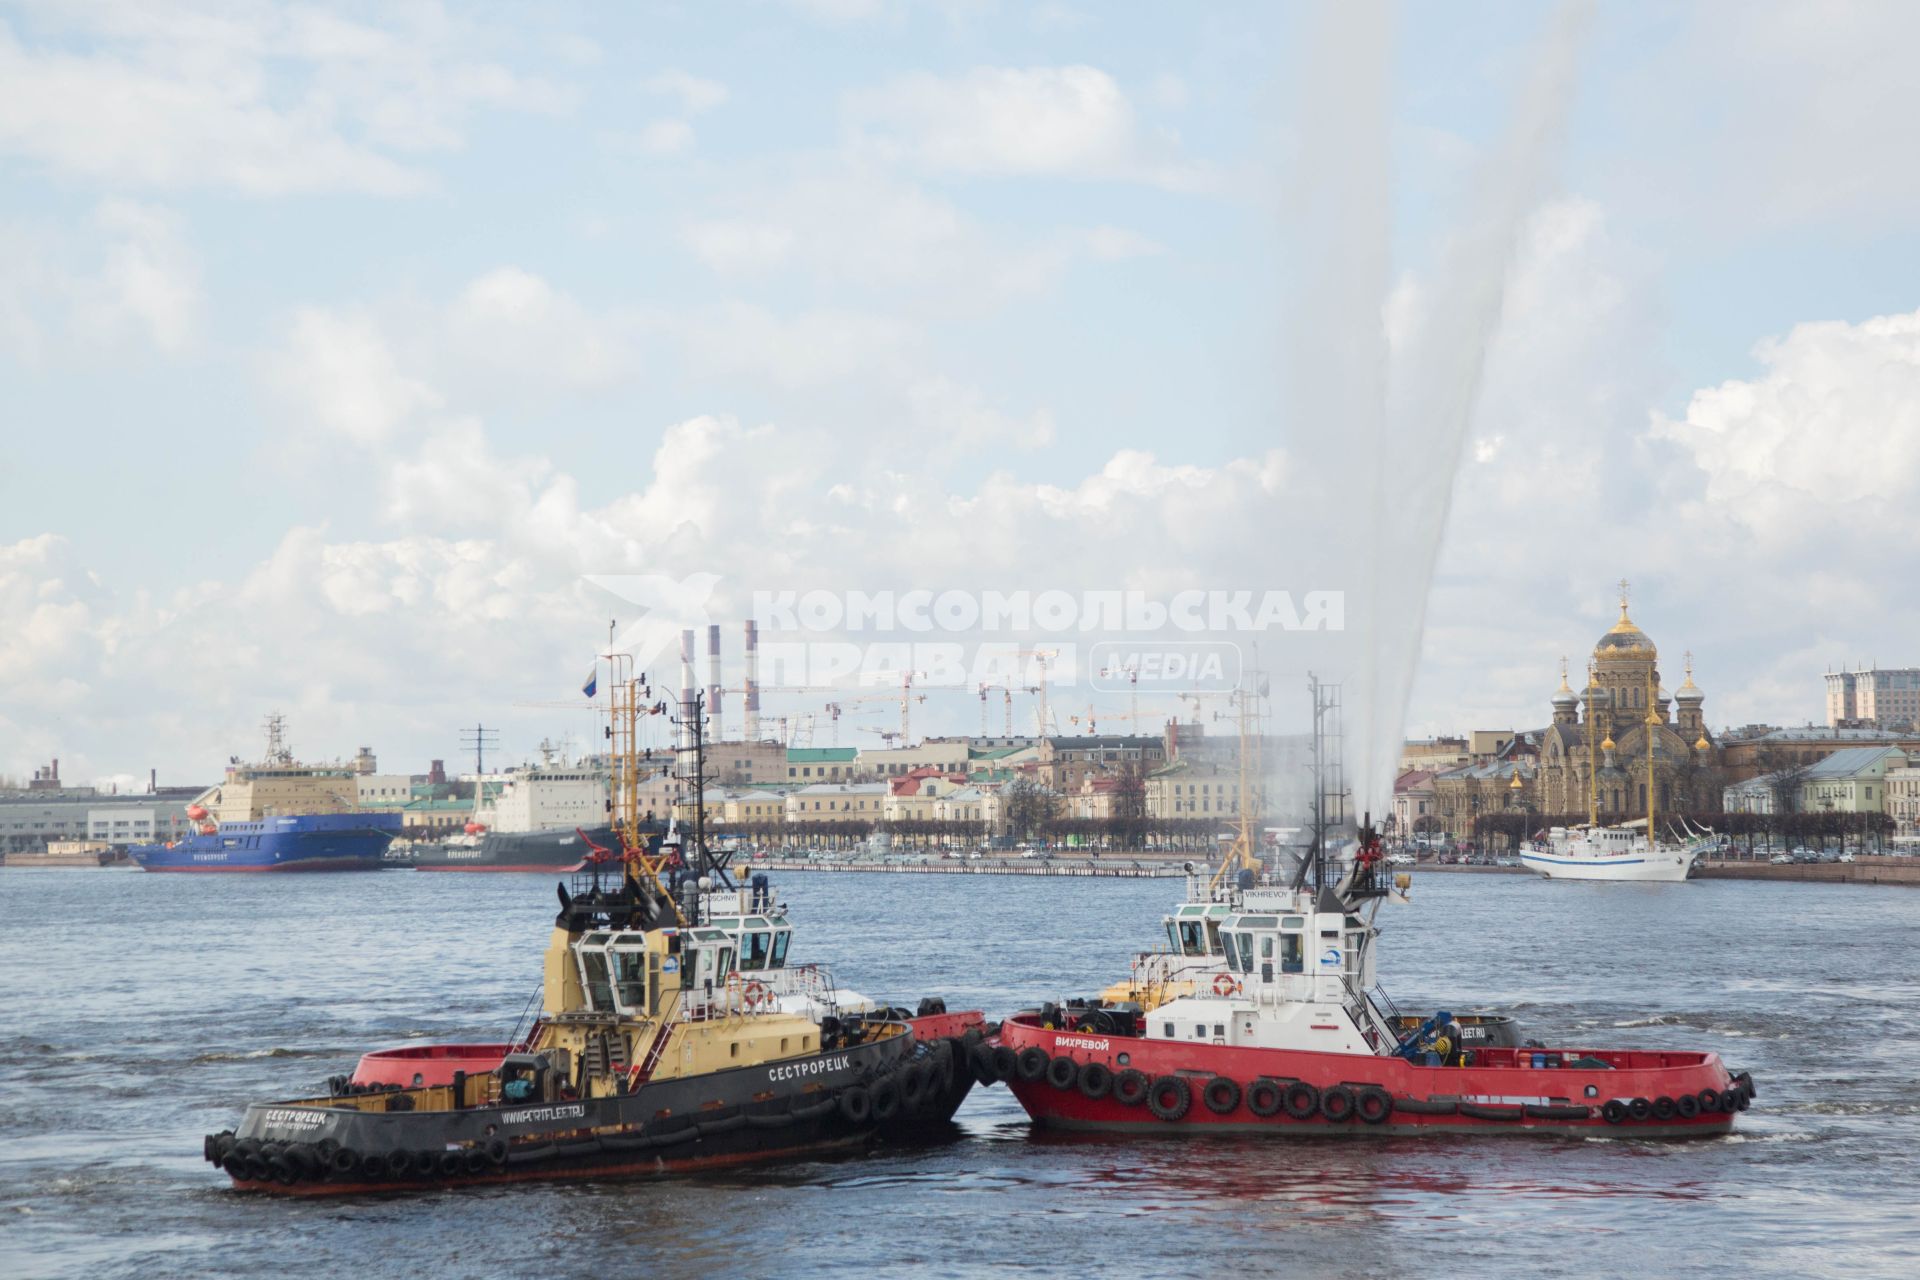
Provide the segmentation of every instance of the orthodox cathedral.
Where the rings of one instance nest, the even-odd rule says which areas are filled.
[[[1693,681],[1689,654],[1684,684],[1671,694],[1661,686],[1657,646],[1629,617],[1625,581],[1621,582],[1620,618],[1598,641],[1589,660],[1585,688],[1570,687],[1564,658],[1560,686],[1552,698],[1552,720],[1541,741],[1534,803],[1539,813],[1558,815],[1594,813],[1605,823],[1646,815],[1650,776],[1659,810],[1718,807],[1706,793],[1716,785],[1712,772],[1719,766],[1719,750],[1706,727],[1703,715],[1704,694]]]

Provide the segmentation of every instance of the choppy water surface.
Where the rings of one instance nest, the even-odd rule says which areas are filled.
[[[1755,1073],[1762,1093],[1733,1138],[1689,1143],[1511,1138],[1324,1140],[1051,1138],[1033,1134],[1003,1088],[973,1093],[951,1145],[669,1180],[288,1202],[238,1196],[200,1157],[201,1134],[233,1125],[247,1100],[294,1095],[353,1065],[361,1050],[407,1039],[498,1038],[532,994],[555,901],[547,878],[514,875],[168,876],[129,872],[0,871],[0,1274],[104,1277],[244,1273],[314,1276],[993,1274],[1015,1265],[1042,1273],[1573,1276],[1608,1274],[1920,1275],[1913,1197],[1920,1175],[1920,893],[1897,889],[1720,881],[1671,886],[1576,885],[1497,875],[1421,876],[1413,907],[1387,908],[1382,975],[1402,1007],[1505,1008],[1547,1041],[1711,1049]],[[779,882],[801,930],[795,958],[830,962],[845,985],[905,1002],[929,992],[997,1015],[1048,996],[1097,990],[1155,937],[1178,882],[793,873]]]

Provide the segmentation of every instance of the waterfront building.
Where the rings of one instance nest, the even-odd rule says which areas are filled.
[[[1403,838],[1438,827],[1437,806],[1434,785],[1436,771],[1428,769],[1413,769],[1402,773],[1396,780],[1394,790],[1393,831]]]
[[[709,779],[731,786],[745,786],[786,781],[789,751],[785,745],[773,738],[756,741],[731,741],[709,742],[704,745],[704,771]]]
[[[1861,727],[1913,731],[1920,726],[1920,668],[1882,668],[1867,666],[1849,670],[1825,672],[1827,724],[1832,727]]]
[[[859,762],[860,750],[854,747],[838,747],[816,748],[785,748],[785,779],[788,783],[803,786],[826,780],[851,781],[864,774]]]
[[[123,849],[133,844],[160,843],[181,839],[192,833],[196,824],[186,815],[186,807],[205,787],[164,788],[154,793],[117,795],[102,793],[91,787],[43,788],[0,793],[0,853],[38,853],[54,842],[92,841]]]
[[[1833,753],[1808,768],[1801,783],[1802,809],[1806,812],[1880,813],[1886,811],[1886,774],[1907,766],[1907,754],[1893,746],[1865,746],[1849,748]]]
[[[1886,812],[1895,824],[1895,834],[1910,840],[1920,835],[1920,767],[1910,763],[1900,767],[1889,769],[1885,775],[1885,794]]]
[[[1237,815],[1239,811],[1239,771],[1236,763],[1203,762],[1183,757],[1149,772],[1144,780],[1146,813],[1149,818],[1184,819]]]
[[[887,780],[882,816],[888,822],[930,822],[938,819],[938,800],[966,786],[965,774],[947,774],[934,767],[924,766],[904,775]]]
[[[990,789],[969,785],[962,785],[943,793],[935,801],[934,820],[944,823],[966,824],[980,827],[984,831],[998,818],[994,792]]]
[[[1167,762],[1167,738],[1156,735],[1084,735],[1047,737],[1041,740],[1038,753],[1039,781],[1057,793],[1068,795],[1079,791],[1088,776],[1116,774],[1129,767],[1136,767],[1145,775]]]
[[[1506,757],[1460,766],[1436,774],[1432,780],[1435,807],[1441,830],[1455,840],[1472,837],[1479,817],[1506,812],[1539,812],[1537,769],[1526,754],[1512,752]]]
[[[1405,741],[1400,759],[1401,772],[1423,771],[1432,774],[1470,762],[1468,742],[1464,737],[1441,736],[1430,739]]]
[[[783,800],[784,818],[790,824],[829,822],[878,822],[882,817],[888,790],[888,783],[841,783],[825,782],[803,786],[786,794]]]
[[[1731,782],[1744,781],[1766,773],[1792,770],[1812,765],[1839,750],[1860,746],[1879,745],[1899,746],[1910,754],[1920,753],[1920,736],[1873,728],[1809,725],[1778,728],[1760,725],[1749,726],[1726,736],[1721,745],[1721,764],[1724,775]]]

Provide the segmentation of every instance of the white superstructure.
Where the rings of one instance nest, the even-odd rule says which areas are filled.
[[[607,818],[607,779],[605,771],[556,761],[550,757],[539,764],[516,769],[506,775],[491,803],[482,806],[477,820],[489,830],[504,833],[519,833],[559,829],[592,828],[605,825]]]
[[[1523,865],[1549,878],[1566,879],[1656,882],[1684,882],[1703,846],[1699,842],[1680,845],[1649,842],[1640,824],[1626,826],[1551,828],[1546,841],[1520,850]]]

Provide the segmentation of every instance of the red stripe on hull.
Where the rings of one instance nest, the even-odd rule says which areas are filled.
[[[974,1010],[930,1015],[909,1019],[908,1023],[913,1029],[917,1038],[924,1041],[965,1035],[966,1030],[984,1026],[985,1018],[982,1011]]]
[[[1608,1100],[1654,1099],[1731,1088],[1731,1077],[1716,1054],[1605,1050],[1624,1062],[1616,1069],[1514,1066],[1428,1067],[1395,1057],[1243,1047],[1054,1031],[1010,1020],[1002,1024],[999,1042],[1017,1053],[1032,1047],[1081,1063],[1098,1061],[1116,1073],[1132,1067],[1157,1080],[1168,1075],[1185,1078],[1192,1095],[1186,1112],[1175,1120],[1160,1120],[1144,1102],[1129,1107],[1109,1096],[1090,1100],[1074,1084],[1058,1089],[1045,1080],[1010,1080],[1009,1087],[1037,1124],[1064,1129],[1181,1132],[1270,1132],[1277,1136],[1361,1132],[1516,1132],[1634,1136],[1713,1136],[1730,1130],[1733,1116],[1726,1111],[1610,1125],[1599,1112]],[[1382,1123],[1368,1124],[1356,1117],[1334,1122],[1318,1114],[1297,1120],[1283,1110],[1271,1117],[1257,1117],[1247,1108],[1246,1085],[1264,1078],[1284,1083],[1299,1080],[1321,1091],[1343,1084],[1355,1090],[1371,1085],[1413,1102],[1448,1100],[1495,1108],[1503,1119],[1460,1114],[1432,1115],[1394,1109]],[[1205,1085],[1219,1075],[1240,1085],[1238,1101],[1224,1115],[1208,1108],[1204,1096]],[[1587,1106],[1589,1117],[1576,1120],[1528,1117],[1515,1104],[1524,1100],[1533,1104]],[[1482,1055],[1530,1056],[1531,1050],[1479,1050]],[[1576,1057],[1590,1051],[1540,1050]]]
[[[584,861],[572,864],[465,865],[448,864],[416,865],[413,870],[427,872],[494,872],[570,874],[581,870],[586,865]]]

